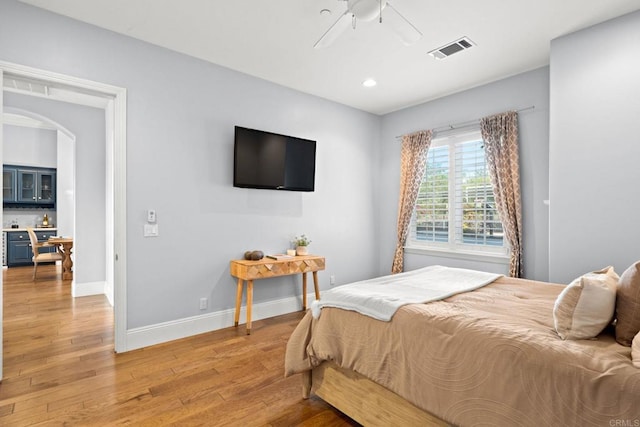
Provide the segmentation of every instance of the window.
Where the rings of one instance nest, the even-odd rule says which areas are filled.
[[[502,225],[496,207],[491,183],[485,159],[484,146],[479,130],[470,133],[460,134],[434,139],[428,152],[426,170],[421,185],[411,224],[408,247],[446,250],[506,254]]]

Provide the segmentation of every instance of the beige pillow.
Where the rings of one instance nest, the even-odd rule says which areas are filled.
[[[632,358],[632,362],[634,366],[640,368],[640,333],[638,333],[635,337],[632,342],[632,349],[631,354]]]
[[[555,328],[559,336],[563,339],[587,339],[595,337],[610,323],[614,315],[616,300],[616,290],[619,277],[611,266],[601,270],[586,274],[576,279],[561,292],[556,301],[553,312]]]
[[[640,330],[640,260],[629,267],[620,277],[618,285],[616,307],[616,340],[621,344],[627,346],[631,346],[631,342]]]

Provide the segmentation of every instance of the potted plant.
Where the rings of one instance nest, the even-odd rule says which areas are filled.
[[[308,253],[307,247],[311,242],[311,240],[304,234],[295,237],[292,242],[296,248],[296,254],[299,255],[307,255]]]

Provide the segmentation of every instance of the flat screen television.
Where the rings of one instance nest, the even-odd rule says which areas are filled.
[[[314,192],[316,145],[316,141],[304,139],[236,126],[235,130],[234,153],[234,174],[233,183],[234,187]]]

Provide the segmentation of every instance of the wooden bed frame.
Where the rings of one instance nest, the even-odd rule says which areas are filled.
[[[326,361],[312,371],[307,371],[302,374],[303,388],[303,398],[307,399],[313,393],[357,422],[366,426],[387,426],[391,425],[414,426],[451,426],[448,423],[410,403],[395,393],[354,371],[342,368],[332,362]]]

